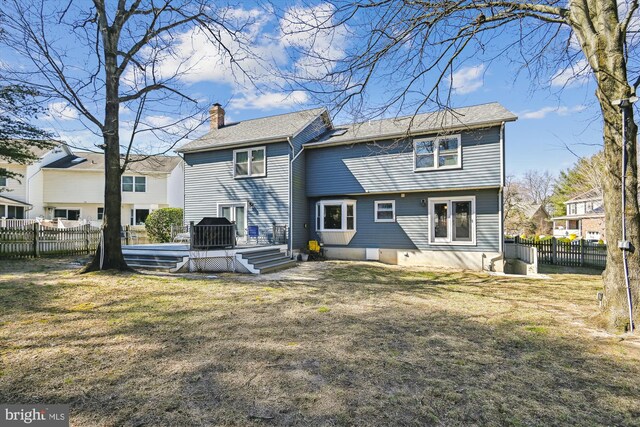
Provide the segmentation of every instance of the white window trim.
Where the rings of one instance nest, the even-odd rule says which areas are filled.
[[[374,201],[374,222],[385,223],[394,222],[396,221],[395,200],[382,200],[378,201]],[[392,214],[392,218],[390,219],[378,219],[378,208],[379,204],[391,204],[392,206],[391,210]],[[384,211],[387,212],[386,208]]]
[[[332,200],[321,200],[316,203],[316,231],[325,233],[336,232],[356,232],[357,226],[357,208],[356,200],[350,199],[334,199]],[[341,220],[341,229],[324,229],[324,205],[341,205],[341,209],[343,213]],[[347,229],[347,205],[353,205],[354,229]]]
[[[456,134],[454,135],[445,135],[436,137],[424,138],[414,138],[413,143],[413,168],[414,172],[441,170],[462,169],[462,153],[461,134]],[[454,137],[458,139],[458,148],[457,152],[458,164],[449,166],[439,166],[439,145],[438,141],[441,139],[452,138]],[[424,167],[420,168],[416,167],[416,142],[433,141],[434,145],[434,150],[433,154],[434,158],[434,167]]]
[[[429,231],[429,244],[434,245],[463,246],[476,246],[476,196],[461,196],[459,197],[449,197],[429,198],[428,203]],[[469,200],[471,203],[471,241],[453,241],[453,223],[452,216],[453,212],[452,205],[453,202],[464,202]],[[437,203],[442,203],[447,201],[447,212],[448,216],[447,221],[447,238],[435,238],[435,220],[434,205]]]
[[[148,184],[147,177],[142,175],[122,175],[121,178],[121,192],[124,193],[146,193],[147,191]],[[125,191],[124,188],[124,183],[123,181],[124,177],[131,177],[133,178],[132,185],[132,191]],[[144,178],[145,184],[145,190],[143,191],[136,191],[136,178]]]
[[[82,218],[82,208],[78,207],[61,207],[59,208],[54,208],[53,210],[52,217],[55,218],[62,218],[60,217],[55,217],[55,211],[58,210],[65,210],[66,212],[65,219],[68,218],[68,211],[71,210],[77,211],[79,212],[78,216],[78,220]]]
[[[260,147],[253,147],[245,149],[238,149],[233,151],[232,167],[233,169],[233,177],[236,179],[242,179],[260,177],[265,177],[267,174],[267,159],[266,146],[262,146]],[[251,151],[257,151],[262,149],[264,153],[264,172],[261,174],[252,174],[251,169],[251,156]],[[236,153],[240,152],[247,152],[247,167],[248,175],[236,175]]]

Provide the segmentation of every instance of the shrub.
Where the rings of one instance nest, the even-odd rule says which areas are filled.
[[[145,227],[149,237],[152,241],[165,243],[171,241],[171,225],[183,225],[183,209],[179,208],[161,208],[150,213],[145,222]]]

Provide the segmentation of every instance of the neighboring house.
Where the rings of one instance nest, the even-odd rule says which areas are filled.
[[[62,144],[50,150],[37,153],[40,158],[39,162],[26,166],[8,164],[7,167],[24,175],[19,182],[10,178],[4,188],[9,191],[0,192],[0,213],[7,217],[82,220],[101,222],[103,218],[104,190],[104,154],[74,151]],[[134,161],[128,165],[121,182],[122,196],[121,220],[123,224],[138,224],[143,222],[151,211],[163,207],[182,207],[184,198],[184,174],[182,160],[176,156],[132,156]]]
[[[19,178],[12,178],[0,177],[0,218],[21,219],[28,218],[34,200],[38,200],[37,188],[34,185],[34,179],[38,174],[43,164],[52,162],[71,154],[70,149],[63,145],[59,145],[52,148],[44,149],[33,147],[32,151],[38,160],[32,164],[24,165],[13,163],[9,163],[0,161],[0,165],[5,168],[23,176]]]
[[[565,202],[566,210],[566,215],[556,217],[552,218],[553,222],[553,235],[556,237],[567,237],[572,235],[589,240],[602,240],[606,241],[605,230],[605,219],[602,194],[596,190],[591,190],[575,197]]]
[[[42,167],[40,179],[42,191],[42,203],[38,205],[34,204],[33,215],[42,216],[47,219],[60,218],[71,220],[82,219],[92,221],[102,221],[104,212],[104,188],[105,184],[104,173],[104,154],[85,152],[77,152]],[[121,209],[122,225],[135,225],[143,223],[151,211],[164,207],[182,207],[183,199],[183,172],[181,159],[176,156],[134,156],[121,177],[122,202]]]
[[[505,218],[505,233],[508,235],[529,235],[533,234],[538,235],[546,235],[551,234],[552,230],[551,218],[543,204],[538,204],[521,202],[512,206],[507,218]]]
[[[348,126],[333,126],[326,109],[321,108],[226,124],[223,110],[218,103],[211,108],[211,131],[203,137],[179,148],[185,159],[185,220],[196,222],[207,216],[223,216],[236,222],[240,239],[244,239],[250,226],[268,234],[274,224],[289,226],[289,248],[295,252],[304,248],[309,240],[320,240],[328,258],[377,260],[394,264],[443,265],[480,269],[500,258],[503,252],[502,193],[504,182],[504,125],[517,117],[497,103],[418,115],[412,118],[388,119]]]

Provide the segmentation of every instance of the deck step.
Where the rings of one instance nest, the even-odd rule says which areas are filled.
[[[260,274],[268,273],[290,268],[296,265],[296,261],[286,258],[286,259],[271,263],[271,264],[260,267],[259,270]]]
[[[274,271],[291,267],[297,263],[289,258],[286,253],[281,252],[279,248],[266,248],[256,250],[248,251],[240,253],[241,257],[256,270],[259,274]]]

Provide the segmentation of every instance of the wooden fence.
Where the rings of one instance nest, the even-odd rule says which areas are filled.
[[[542,264],[547,264],[576,267],[585,267],[606,268],[607,246],[604,244],[592,243],[581,239],[567,242],[554,238],[544,240],[524,239],[516,236],[515,242],[520,244],[537,248],[538,256],[538,262]]]
[[[100,229],[89,225],[74,228],[60,229],[42,227],[37,223],[19,228],[0,228],[0,258],[19,257],[37,257],[43,255],[68,255],[89,253],[96,250],[100,239]]]

